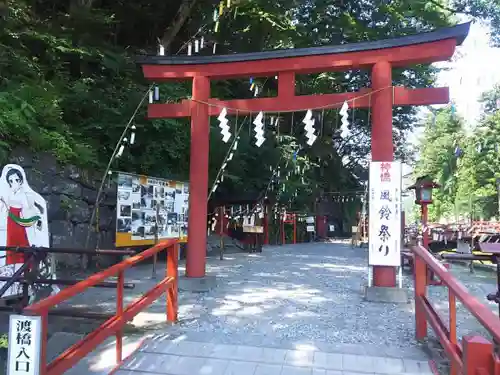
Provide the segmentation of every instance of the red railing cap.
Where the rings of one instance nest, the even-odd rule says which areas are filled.
[[[496,341],[500,342],[500,319],[486,306],[479,301],[476,297],[472,295],[462,283],[454,277],[452,273],[445,268],[442,263],[437,260],[427,249],[420,245],[418,245],[411,247],[414,254],[423,260],[426,264],[442,282],[462,303],[469,311],[472,315],[476,317],[481,324],[489,331]]]
[[[40,314],[45,312],[57,305],[83,292],[87,289],[113,276],[130,268],[138,263],[171,246],[179,243],[179,239],[168,239],[132,257],[127,259],[91,276],[86,279],[64,289],[58,293],[44,299],[25,308],[23,312],[30,315]]]

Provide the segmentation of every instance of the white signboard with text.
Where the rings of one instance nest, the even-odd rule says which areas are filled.
[[[9,326],[9,338],[7,375],[36,375],[40,374],[40,359],[41,341],[42,319],[40,316],[10,315]]]
[[[370,162],[369,186],[370,190],[369,203],[369,265],[374,266],[392,266],[399,267],[401,263],[401,195],[402,173],[402,166],[400,162]]]

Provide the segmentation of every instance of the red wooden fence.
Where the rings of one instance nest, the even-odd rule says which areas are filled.
[[[60,375],[72,367],[111,335],[116,335],[116,361],[118,365],[123,360],[122,351],[122,332],[124,325],[167,291],[166,322],[177,322],[178,304],[178,259],[179,245],[178,240],[166,240],[141,253],[123,261],[80,282],[63,290],[57,294],[49,297],[24,309],[22,314],[29,315],[37,315],[42,317],[42,331],[41,364],[40,375]],[[61,354],[49,364],[46,364],[48,311],[57,305],[83,292],[89,288],[115,275],[118,276],[116,306],[116,313],[95,330]],[[123,303],[125,271],[140,262],[163,251],[167,251],[167,262],[166,275],[161,281],[139,298],[124,308]]]
[[[457,340],[456,323],[456,300],[458,299],[462,304],[486,329],[492,336],[494,341],[500,344],[500,319],[487,307],[470,294],[467,290],[430,252],[420,245],[412,248],[414,255],[415,318],[417,339],[424,339],[427,335],[428,323],[432,327],[451,362],[451,368],[450,375],[462,374],[467,375],[485,375],[489,374],[500,375],[500,361],[493,348],[493,344],[484,337],[476,335],[464,336],[461,343]],[[431,272],[442,281],[440,285],[447,287],[449,292],[449,325],[448,328],[427,298],[427,272]]]

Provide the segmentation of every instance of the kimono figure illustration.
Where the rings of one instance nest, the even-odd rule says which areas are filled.
[[[29,246],[44,247],[49,247],[49,238],[47,212],[47,207],[44,198],[37,193],[29,186],[24,169],[17,165],[13,164],[9,164],[4,167],[0,176],[0,246],[31,247]],[[7,250],[5,256],[0,257],[0,273],[5,276],[10,272],[15,272],[24,262],[24,254]]]

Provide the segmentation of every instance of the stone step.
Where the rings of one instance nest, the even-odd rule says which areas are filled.
[[[144,343],[139,350],[126,361],[115,375],[137,375],[146,373],[168,375],[338,375],[369,374],[392,375],[396,374],[431,375],[432,372],[428,362],[409,359],[371,356],[358,355],[307,350],[293,350],[235,345],[228,345],[187,341],[173,341],[154,338]]]

